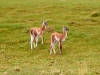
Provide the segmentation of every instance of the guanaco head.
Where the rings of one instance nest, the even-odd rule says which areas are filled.
[[[66,31],[64,30],[69,31],[69,29],[68,28],[63,26],[63,31]]]
[[[43,25],[47,26],[49,24],[45,21],[47,20],[43,20],[42,26]]]

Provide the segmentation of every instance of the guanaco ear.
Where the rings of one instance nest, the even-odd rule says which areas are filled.
[[[45,21],[44,19],[43,22]]]
[[[63,32],[64,30],[64,25],[63,27]]]
[[[65,26],[63,26],[63,28],[64,30]]]
[[[68,27],[63,26],[63,29],[66,29]]]
[[[43,20],[43,22],[46,22],[46,20]]]
[[[47,20],[43,20],[43,25],[48,25],[46,21]]]
[[[63,29],[68,31],[70,30],[66,27],[63,27]]]

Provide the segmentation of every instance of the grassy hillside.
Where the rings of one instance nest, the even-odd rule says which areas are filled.
[[[0,3],[0,75],[100,75],[100,1],[98,0],[48,0],[1,0]],[[62,55],[56,54],[55,56],[54,54],[50,55],[49,51],[50,43],[50,35],[51,33],[56,31],[62,33],[62,27],[65,26],[69,28],[68,36],[66,40],[63,44],[63,51]],[[41,27],[42,21],[43,20],[47,20],[48,24],[49,24],[46,30],[43,35],[44,35],[44,43],[43,47],[40,43],[41,43],[41,39],[39,39],[39,43],[37,48],[32,50],[30,50],[30,34],[29,32],[32,27]],[[57,53],[59,51],[58,44],[56,45],[56,49]]]

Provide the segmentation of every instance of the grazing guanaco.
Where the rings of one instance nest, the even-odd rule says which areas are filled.
[[[32,45],[33,43],[35,49],[37,46],[38,41],[38,37],[41,37],[42,39],[41,45],[42,44],[43,46],[44,38],[42,35],[45,30],[47,25],[48,25],[46,21],[44,20],[43,19],[42,28],[39,28],[35,27],[30,30],[31,41],[30,42],[31,46],[31,50],[33,48]],[[36,41],[36,45],[35,43]]]
[[[59,48],[60,52],[58,53],[62,54],[62,42],[65,41],[65,40],[67,36],[67,31],[70,30],[66,27],[63,27],[63,33],[62,34],[57,32],[52,33],[51,36],[51,42],[50,49],[50,53],[51,55],[53,50],[54,54],[56,54],[55,47],[56,42],[59,42]]]

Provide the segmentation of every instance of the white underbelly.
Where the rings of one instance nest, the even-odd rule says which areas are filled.
[[[56,35],[55,38],[55,40],[58,41],[60,41],[60,37],[59,39]]]
[[[64,39],[61,41],[65,41],[65,37]]]
[[[66,37],[65,35],[65,39],[64,37],[62,41],[65,41]]]
[[[65,41],[66,37],[61,40],[60,39],[60,37],[55,36],[55,40],[57,41]]]
[[[37,34],[40,35],[40,32],[36,29]]]

